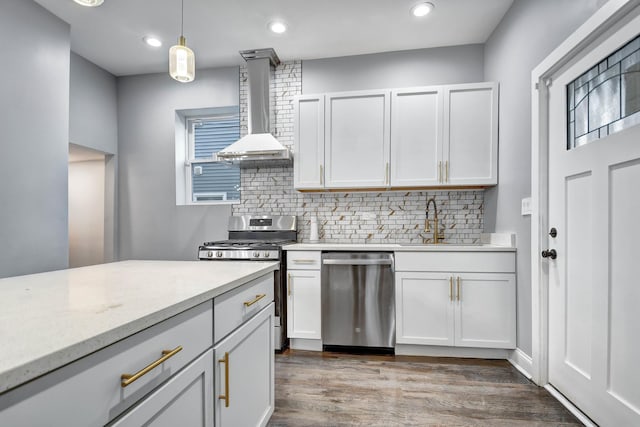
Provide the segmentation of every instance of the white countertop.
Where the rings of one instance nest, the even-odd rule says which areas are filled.
[[[44,374],[111,344],[278,268],[278,262],[205,261],[124,261],[87,267],[0,279],[0,341],[4,345],[0,354],[0,393]]]
[[[516,248],[508,246],[504,246],[491,244],[464,245],[444,244],[360,244],[338,243],[297,243],[283,246],[283,250],[309,250],[332,251],[382,251],[405,252],[409,251],[438,252],[515,252]]]

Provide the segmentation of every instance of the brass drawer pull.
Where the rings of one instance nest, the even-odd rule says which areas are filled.
[[[265,294],[258,294],[260,295],[256,295],[256,296],[253,300],[249,301],[245,301],[244,304],[245,307],[248,307],[256,303],[260,300],[264,298],[267,295]]]
[[[316,260],[312,259],[293,259],[292,261],[296,263],[305,264],[311,264],[316,262]]]
[[[229,353],[225,351],[224,357],[218,360],[219,363],[225,363],[225,395],[218,395],[218,399],[225,401],[225,407],[229,407],[229,399],[230,401],[229,394]]]
[[[460,301],[461,297],[461,283],[459,275],[457,278],[457,300]]]
[[[453,276],[450,276],[449,281],[449,293],[450,301],[454,301],[453,288]]]
[[[445,161],[446,178],[445,182],[449,182],[449,161]]]
[[[321,164],[319,167],[320,172],[319,177],[320,175],[320,185],[323,186],[324,184],[324,172],[323,167]]]
[[[440,183],[442,182],[442,161],[439,161],[438,164],[438,177],[437,182]]]
[[[163,350],[162,352],[163,356],[145,367],[143,369],[132,375],[130,374],[121,374],[121,387],[125,387],[129,385],[155,368],[182,350],[183,348],[181,345],[172,350]]]

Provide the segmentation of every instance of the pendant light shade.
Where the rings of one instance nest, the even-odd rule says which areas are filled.
[[[194,53],[190,48],[186,46],[186,41],[184,37],[180,35],[178,42],[178,44],[171,47],[169,53],[169,60],[170,76],[174,79],[180,82],[184,82],[184,83],[193,81],[195,77],[195,57]]]
[[[184,10],[184,0],[182,0],[182,9],[181,34],[178,40],[178,44],[171,47],[169,51],[169,68],[170,76],[177,81],[185,83],[193,81],[195,77],[195,54],[190,48],[186,46],[186,40],[183,34]]]

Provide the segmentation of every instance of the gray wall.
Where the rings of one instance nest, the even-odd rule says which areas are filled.
[[[116,77],[77,54],[71,53],[70,83],[69,130],[69,142],[87,147],[110,154],[116,154],[118,142],[117,127],[117,96]]]
[[[1,0],[0,5],[0,49],[3,59],[0,69],[0,145],[2,152],[0,159],[0,241],[0,277],[4,277],[66,268],[68,263],[67,187],[70,37],[69,26],[30,0]]]
[[[198,71],[194,82],[186,84],[176,82],[166,73],[122,77],[118,78],[118,119],[119,189],[118,200],[119,222],[119,259],[160,259],[195,260],[197,255],[197,246],[207,240],[226,238],[227,219],[231,212],[230,205],[208,206],[176,206],[175,183],[175,110],[239,105],[239,69],[234,67]]]
[[[302,64],[302,94],[329,92],[417,86],[476,82],[483,80],[483,45],[466,45],[460,46],[424,49],[312,60],[305,60]]]
[[[106,153],[104,185],[104,203],[103,258],[104,262],[109,262],[117,259],[116,243],[117,239],[117,214],[116,207],[118,130],[117,125],[117,82],[115,76],[82,57],[71,52],[70,79],[69,134],[70,142]]]
[[[530,356],[532,351],[531,276],[531,251],[530,216],[520,216],[521,199],[531,195],[531,71],[554,49],[595,12],[603,1],[589,0],[580,1],[570,0],[516,0],[485,45],[485,80],[500,81],[500,99],[499,186],[485,191],[485,231],[515,232],[517,236],[518,330],[518,347]]]

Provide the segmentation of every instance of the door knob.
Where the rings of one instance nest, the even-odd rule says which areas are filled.
[[[541,254],[542,257],[545,258],[556,259],[557,257],[557,253],[555,249],[550,249],[548,250],[543,250]]]

